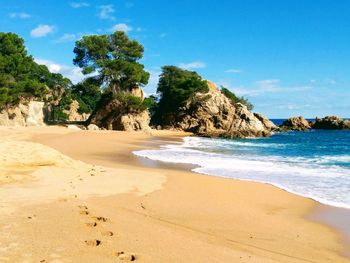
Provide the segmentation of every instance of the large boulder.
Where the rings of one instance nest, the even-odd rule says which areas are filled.
[[[269,136],[276,127],[273,123],[264,116],[258,113],[254,113],[248,110],[246,106],[240,103],[234,104],[220,91],[216,89],[211,89],[207,94],[198,93],[191,99],[187,103],[180,113],[181,119],[176,126],[185,131],[189,131],[201,136],[234,138],[253,137]]]
[[[45,108],[44,102],[32,101],[27,102],[29,103],[21,103],[16,106],[7,107],[0,112],[0,125],[7,126],[41,126],[45,125],[44,120],[44,106]]]
[[[288,130],[303,131],[307,130],[311,128],[310,124],[304,117],[300,116],[298,117],[292,117],[284,121],[281,127],[284,130]]]
[[[316,118],[316,119],[312,126],[313,129],[318,129],[335,130],[339,130],[350,129],[350,121],[348,120],[344,120],[338,117],[334,116],[327,116],[323,118]]]
[[[134,111],[136,110],[128,111],[125,108],[125,104],[117,99],[113,99],[106,97],[102,98],[99,104],[91,115],[88,121],[89,124],[94,124],[101,128],[109,130],[137,131],[147,131],[150,129],[149,125],[150,121],[149,110],[139,111]],[[130,95],[143,99],[144,94],[141,88],[135,88],[130,91]]]

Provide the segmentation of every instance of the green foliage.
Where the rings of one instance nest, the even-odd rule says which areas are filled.
[[[15,104],[24,99],[29,99],[34,98],[42,100],[52,87],[59,85],[65,88],[69,87],[71,83],[70,81],[59,74],[50,73],[46,66],[38,65],[31,56],[28,55],[24,45],[24,40],[14,33],[4,33],[0,32],[0,108],[10,105]]]
[[[232,92],[226,88],[222,86],[221,87],[221,92],[229,99],[230,99],[233,104],[240,103],[246,106],[247,106],[248,110],[252,111],[251,110],[253,109],[253,105],[247,99],[243,97],[239,97],[237,96]]]
[[[153,121],[157,124],[166,125],[171,125],[175,123],[177,118],[177,114],[184,105],[187,100],[192,98],[196,92],[207,93],[209,89],[206,81],[204,80],[195,72],[184,70],[174,66],[164,66],[162,69],[162,73],[159,81],[157,91],[160,96],[160,99],[155,111],[155,113],[153,117]]]
[[[84,74],[89,74],[94,73],[99,84],[99,86],[103,86],[115,93],[122,91],[128,91],[137,86],[147,85],[150,74],[144,70],[144,66],[137,61],[142,58],[144,50],[143,46],[139,44],[136,40],[130,40],[126,34],[120,30],[110,35],[98,35],[84,36],[81,40],[77,41],[74,51],[75,55],[74,64],[82,68]]]
[[[122,104],[122,108],[124,109],[125,113],[133,113],[131,112],[137,113],[141,112],[149,108],[152,104],[152,103],[151,99],[143,99],[139,97],[134,96],[129,93],[124,92],[120,92],[118,93],[113,95],[113,98],[117,100],[118,102]]]
[[[98,102],[101,98],[101,91],[94,78],[87,78],[87,79],[71,87],[71,93],[72,99],[77,100],[79,103],[79,107],[78,111],[80,114],[85,113],[92,113],[96,107],[96,106]]]

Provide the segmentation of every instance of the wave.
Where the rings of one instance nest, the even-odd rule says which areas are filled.
[[[177,145],[167,145],[163,146],[158,150],[147,150],[135,151],[134,154],[138,156],[164,162],[190,164],[195,165],[194,172],[211,175],[235,179],[253,181],[271,184],[287,191],[307,197],[329,205],[341,207],[350,208],[350,171],[345,167],[334,165],[324,165],[339,160],[345,162],[349,161],[350,155],[333,156],[305,157],[301,156],[295,157],[294,156],[262,155],[251,153],[241,155],[239,154],[213,151],[213,149],[220,149],[230,147],[239,147],[247,142],[241,141],[232,141],[192,137],[186,137],[183,144]]]

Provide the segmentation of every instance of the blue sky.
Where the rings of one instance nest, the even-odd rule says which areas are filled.
[[[255,109],[271,118],[280,118],[301,115],[308,117],[331,115],[350,117],[350,1],[344,0],[216,0],[186,0],[167,1],[155,0],[143,1],[139,0],[71,1],[38,0],[34,1],[20,0],[0,0],[0,31],[17,33],[24,38],[29,52],[38,62],[46,64],[54,72],[59,72],[76,81],[81,78],[80,70],[72,65],[74,42],[84,34],[105,34],[117,29],[127,31],[130,37],[138,40],[146,47],[143,62],[151,75],[150,83],[145,89],[148,94],[155,93],[160,67],[164,65],[175,65],[196,71],[205,78],[227,87],[239,95],[245,96],[253,102]]]

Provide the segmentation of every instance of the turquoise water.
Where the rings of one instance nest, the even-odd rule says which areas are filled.
[[[312,198],[326,204],[341,207],[350,208],[350,131],[334,131],[313,130],[306,132],[293,132],[277,133],[268,138],[236,139],[219,139],[192,137],[186,137],[181,145],[164,145],[158,150],[149,150],[135,151],[136,155],[154,160],[175,163],[193,164],[197,166],[193,171],[209,175],[268,183],[297,194]]]

